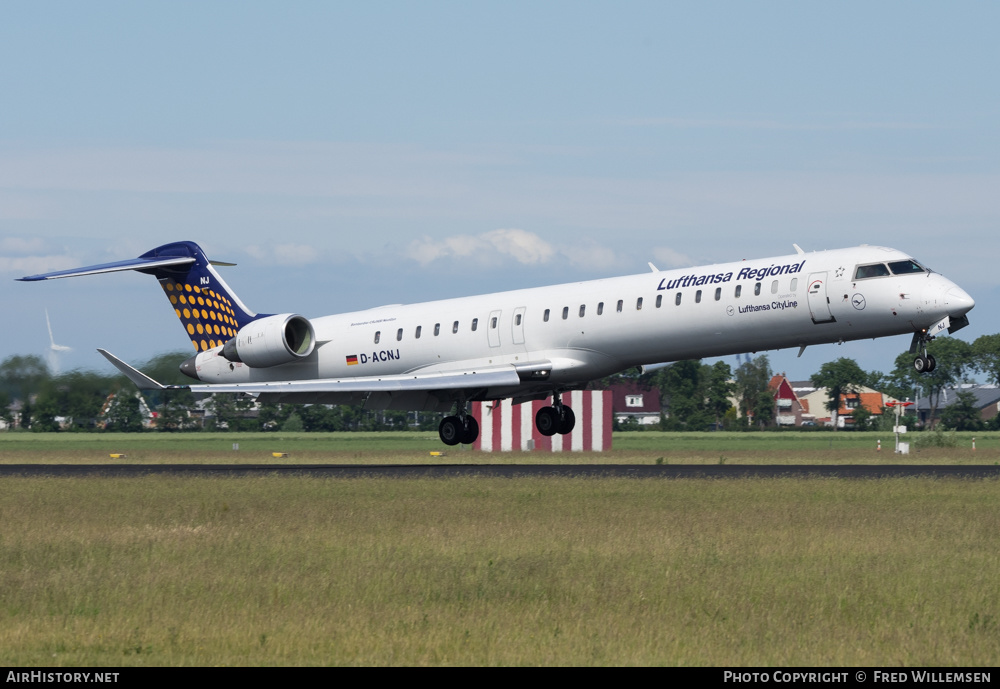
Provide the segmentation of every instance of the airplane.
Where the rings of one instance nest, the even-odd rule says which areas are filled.
[[[926,344],[939,334],[965,328],[974,300],[956,284],[896,249],[870,246],[807,253],[795,244],[795,255],[664,271],[650,264],[650,273],[405,305],[397,304],[310,319],[296,313],[258,314],[247,308],[214,267],[235,264],[210,261],[197,243],[186,241],[165,244],[133,259],[18,278],[33,281],[133,270],[155,276],[197,353],[179,365],[181,371],[201,384],[165,387],[103,349],[97,350],[141,389],[187,388],[196,393],[246,393],[265,401],[324,404],[362,404],[365,408],[453,412],[440,421],[439,436],[446,445],[471,444],[479,435],[478,423],[467,411],[468,402],[509,399],[515,404],[552,397],[552,404],[537,411],[535,425],[543,435],[568,434],[575,427],[574,411],[560,400],[563,393],[586,388],[589,382],[625,370],[673,361],[793,347],[801,353],[810,345],[910,334],[915,370],[928,373],[937,365]]]

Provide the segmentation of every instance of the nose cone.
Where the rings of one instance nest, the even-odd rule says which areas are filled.
[[[179,370],[185,375],[196,380],[200,380],[197,374],[197,366],[196,364],[197,354],[184,361],[179,367]]]
[[[950,316],[960,316],[966,314],[975,306],[975,302],[971,296],[958,286],[953,286],[945,292],[945,302]]]

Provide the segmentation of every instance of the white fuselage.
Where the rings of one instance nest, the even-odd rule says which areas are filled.
[[[526,380],[523,386],[490,390],[486,398],[527,396],[539,390],[568,389],[637,365],[920,332],[948,317],[962,317],[975,302],[951,280],[930,271],[857,279],[857,266],[906,260],[909,256],[893,249],[865,246],[536,288],[407,305],[395,305],[311,319],[318,345],[311,355],[299,362],[266,368],[253,368],[218,357],[218,348],[197,355],[197,377],[210,384],[382,376],[505,366],[526,368],[543,363],[551,370],[544,384]],[[372,406],[403,408],[445,408],[427,396],[370,401]],[[321,402],[366,401],[368,397],[332,395]]]

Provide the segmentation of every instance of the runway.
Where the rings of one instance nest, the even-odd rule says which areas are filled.
[[[793,477],[798,478],[829,478],[874,479],[913,477],[976,479],[1000,479],[1000,465],[745,465],[735,464],[713,465],[555,465],[435,464],[393,465],[350,465],[200,464],[0,464],[0,477],[138,477],[158,475],[215,477],[259,476],[285,477],[302,476],[333,478],[378,478],[525,477],[624,477],[640,479],[720,479]]]

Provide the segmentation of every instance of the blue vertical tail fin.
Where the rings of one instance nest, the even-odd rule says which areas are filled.
[[[237,333],[239,329],[260,316],[249,310],[219,275],[201,248],[193,242],[178,242],[161,246],[142,255],[140,259],[158,259],[166,257],[183,256],[195,258],[193,262],[180,265],[159,266],[139,271],[154,275],[160,284],[197,351],[204,351],[223,344]],[[218,265],[234,265],[222,263]]]
[[[222,345],[246,325],[262,316],[250,311],[216,272],[214,265],[234,265],[209,260],[202,249],[193,242],[181,241],[160,246],[133,259],[19,278],[24,281],[34,281],[129,270],[133,270],[152,275],[158,280],[196,350],[203,351]]]

